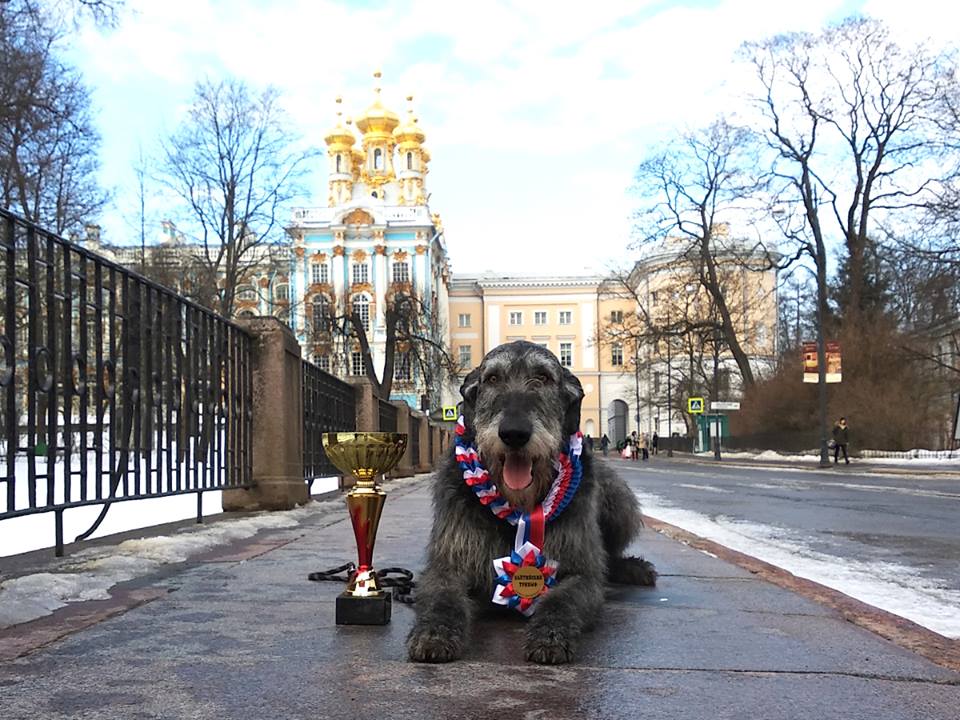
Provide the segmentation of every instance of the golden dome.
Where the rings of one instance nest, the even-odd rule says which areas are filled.
[[[349,148],[356,143],[356,139],[351,129],[343,124],[342,117],[342,113],[338,108],[337,115],[337,123],[335,127],[326,134],[325,139],[326,144],[333,149],[345,150]],[[338,96],[336,102],[338,106],[342,103],[342,98]],[[347,125],[351,124],[348,118]]]
[[[376,100],[356,121],[357,128],[365,135],[372,134],[379,134],[390,135],[399,124],[400,120],[397,114],[384,107],[380,100],[380,87],[375,87]],[[378,80],[381,74],[378,70],[374,75]]]
[[[393,131],[394,139],[399,143],[406,143],[419,145],[425,141],[425,134],[417,124],[417,119],[413,114],[412,106],[408,108],[408,115],[407,120]],[[412,103],[413,97],[407,96],[408,103]]]

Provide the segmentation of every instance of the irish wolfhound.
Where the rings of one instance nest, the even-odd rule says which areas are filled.
[[[476,609],[491,602],[514,607],[530,617],[524,646],[527,659],[539,663],[561,663],[571,661],[580,635],[600,613],[607,581],[652,586],[657,578],[652,563],[622,554],[642,525],[637,501],[624,482],[603,465],[594,463],[590,453],[579,441],[580,404],[584,394],[579,380],[545,348],[522,340],[495,347],[466,378],[461,388],[463,400],[456,447],[436,470],[433,492],[434,515],[426,568],[418,585],[415,623],[407,642],[409,656],[413,661],[444,662],[460,658]],[[539,568],[533,579],[515,574],[524,564]]]

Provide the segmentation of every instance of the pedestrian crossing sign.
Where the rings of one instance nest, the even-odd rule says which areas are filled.
[[[450,421],[455,422],[457,419],[457,410],[456,406],[442,406],[442,417],[443,421]]]
[[[688,414],[702,414],[704,411],[704,398],[700,397],[690,397],[688,400]]]

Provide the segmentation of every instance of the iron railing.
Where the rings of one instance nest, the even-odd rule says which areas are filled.
[[[385,400],[379,398],[378,402],[379,408],[379,428],[381,432],[397,432],[398,426],[398,412],[397,407]]]
[[[332,431],[356,431],[356,411],[355,392],[353,386],[322,370],[311,362],[303,360],[303,372],[304,466],[304,476],[309,485],[316,478],[338,475],[340,471],[329,461],[322,447],[322,433]]]
[[[411,413],[409,421],[409,441],[411,453],[411,462],[414,467],[419,467],[423,464],[420,455],[420,436],[421,420]]]
[[[95,531],[113,502],[197,493],[198,522],[202,516],[202,492],[252,486],[250,337],[240,328],[163,287],[5,211],[0,211],[0,324],[0,444],[5,458],[0,470],[0,519],[54,511],[56,555],[63,554],[63,512],[69,508],[101,504],[104,508],[91,528],[76,538],[81,541]]]

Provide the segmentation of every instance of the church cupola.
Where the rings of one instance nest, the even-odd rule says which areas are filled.
[[[393,132],[400,123],[399,117],[393,112],[384,107],[380,99],[381,87],[375,87],[375,102],[356,120],[356,124],[362,135],[362,142],[364,154],[364,166],[361,172],[361,180],[372,190],[371,194],[376,193],[375,197],[382,197],[380,187],[395,178],[393,156],[395,144]],[[379,81],[381,74],[378,70],[373,76]]]
[[[429,156],[423,146],[425,135],[419,126],[413,112],[412,104],[413,96],[406,96],[409,104],[407,120],[393,131],[393,136],[396,143],[398,168],[397,175],[400,186],[400,204],[425,205],[424,177],[427,171],[427,163]]]
[[[328,205],[335,206],[349,202],[352,195],[353,184],[356,178],[356,151],[353,147],[357,141],[349,126],[351,121],[347,118],[345,126],[342,117],[342,112],[339,108],[342,102],[342,98],[338,96],[336,102],[338,107],[337,114],[337,125],[326,134],[325,141],[328,149],[329,167],[329,190]]]

